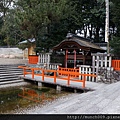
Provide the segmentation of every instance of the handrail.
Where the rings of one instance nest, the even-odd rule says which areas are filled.
[[[63,75],[66,76],[66,74],[64,73],[60,73],[60,71],[64,71],[73,72],[78,72],[79,74],[79,69],[69,68],[58,67],[59,75]],[[72,74],[74,75],[69,75],[72,77],[80,77],[78,75]]]
[[[47,77],[54,78],[54,82],[56,85],[56,82],[57,78],[63,80],[67,80],[67,85],[70,85],[70,81],[77,82],[82,82],[82,87],[85,88],[85,86],[86,76],[90,76],[95,77],[97,76],[93,74],[84,74],[77,72],[66,71],[54,70],[47,69],[37,68],[33,68],[22,66],[24,67],[21,66],[17,66],[20,68],[23,68],[23,72],[24,78],[26,74],[32,74],[32,79],[34,79],[35,75],[43,76],[42,77],[42,81],[44,81],[45,77]],[[84,77],[81,79],[78,78],[80,77],[74,78],[70,76],[72,75],[79,76],[80,75]],[[50,74],[45,74],[45,72],[49,72],[48,73],[50,72],[54,73],[53,76],[48,75]],[[41,70],[41,73],[35,74],[34,70],[35,71],[36,70]],[[58,74],[66,74],[66,76],[62,77],[60,76],[63,76]],[[26,70],[31,70],[31,72],[27,72]]]

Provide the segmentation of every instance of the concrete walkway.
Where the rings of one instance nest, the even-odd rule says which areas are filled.
[[[38,110],[34,110],[34,113],[38,113],[57,114],[120,114],[120,82],[118,82],[100,88],[94,91],[81,94],[75,94],[63,100],[58,100],[57,102],[53,102],[52,104],[48,106],[44,106],[43,108]]]
[[[75,93],[67,96],[63,99],[59,99],[54,101],[53,102],[48,104],[41,108],[37,107],[30,110],[21,111],[26,114],[32,113],[30,114],[120,114],[120,82],[115,82],[117,83],[107,84],[99,84],[99,87],[97,83],[95,87],[94,85],[94,91],[90,91],[86,93],[78,94],[80,93]]]

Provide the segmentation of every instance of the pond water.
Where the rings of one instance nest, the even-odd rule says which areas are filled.
[[[12,87],[2,88],[0,88],[0,114],[3,114],[16,113],[14,112],[19,111],[23,109],[30,108],[31,108],[38,105],[46,104],[46,103],[54,100],[62,96],[64,96],[70,93],[70,92],[61,91],[60,93],[57,93],[55,89],[54,88],[46,87],[38,87],[38,86],[33,84],[29,84],[29,85]]]

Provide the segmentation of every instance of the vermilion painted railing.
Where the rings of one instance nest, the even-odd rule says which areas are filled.
[[[66,74],[64,73],[60,73],[62,70],[62,72],[65,71],[70,72],[79,73],[79,69],[69,68],[58,67],[59,76],[60,75],[66,76]],[[71,74],[71,77],[78,77],[80,76],[73,74],[75,75]]]
[[[115,70],[120,70],[120,60],[112,60],[112,66],[114,69]]]
[[[29,61],[28,60],[29,64],[37,64],[38,62],[38,56],[32,55],[28,57]]]
[[[97,76],[93,74],[82,74],[78,72],[75,71],[75,72],[58,70],[48,70],[40,68],[33,68],[22,66],[18,66],[18,67],[23,69],[23,74],[25,78],[26,74],[32,74],[32,79],[34,79],[35,75],[38,76],[42,76],[42,81],[44,81],[45,77],[54,78],[54,82],[56,85],[57,78],[63,80],[67,80],[67,85],[70,85],[70,81],[77,82],[82,82],[82,87],[85,88],[85,86],[86,76],[90,76],[95,77]],[[81,79],[78,78],[80,77],[75,78],[70,76],[79,76],[80,75],[84,77]],[[38,70],[42,72],[35,74],[35,70]],[[51,76],[47,73],[51,73],[51,72],[55,74],[52,76]],[[29,71],[26,70],[31,70]],[[66,75],[64,76],[61,75]],[[48,74],[45,74],[46,73]]]

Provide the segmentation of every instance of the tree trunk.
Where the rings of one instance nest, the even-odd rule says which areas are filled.
[[[99,35],[100,28],[98,27],[96,27],[95,40],[95,42],[100,42]]]

